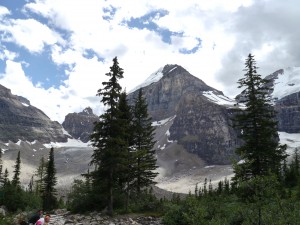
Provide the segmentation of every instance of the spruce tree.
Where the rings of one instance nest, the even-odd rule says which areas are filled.
[[[257,71],[258,68],[253,55],[249,54],[249,55],[245,62],[244,77],[239,80],[239,88],[245,88],[243,92],[244,98],[245,109],[241,110],[236,116],[234,122],[236,127],[240,129],[240,138],[245,142],[236,151],[243,162],[235,166],[235,177],[243,180],[247,180],[253,177],[267,175],[273,173],[279,175],[281,164],[286,157],[285,150],[285,146],[280,145],[277,130],[276,114],[271,101],[270,90],[267,85],[269,81],[261,78]]]
[[[15,168],[14,171],[14,175],[12,180],[12,184],[14,187],[21,188],[20,175],[21,162],[20,155],[20,151],[19,151],[17,156],[16,161],[14,168]]]
[[[113,191],[118,181],[118,174],[120,171],[123,160],[124,140],[120,134],[120,125],[118,103],[122,89],[119,83],[118,84],[119,79],[123,78],[123,70],[119,65],[117,58],[116,56],[113,60],[113,64],[110,68],[110,72],[106,73],[109,78],[109,82],[102,82],[103,88],[98,90],[97,96],[102,97],[101,101],[106,107],[106,111],[99,117],[100,121],[95,124],[94,132],[91,136],[91,140],[94,150],[92,157],[91,164],[95,165],[96,167],[92,174],[93,178],[93,184],[96,188],[101,186],[105,195],[107,196],[108,200],[107,206],[108,214],[113,215]]]
[[[9,175],[9,173],[6,167],[3,177],[3,187],[4,187],[10,184]]]
[[[125,206],[127,212],[129,201],[129,196],[130,192],[132,189],[132,182],[134,179],[134,175],[132,167],[132,165],[134,162],[134,156],[132,152],[131,145],[132,147],[132,132],[133,134],[132,125],[132,111],[127,101],[127,96],[126,92],[122,92],[120,97],[118,107],[120,115],[119,114],[120,126],[120,133],[119,133],[124,141],[123,150],[124,157],[122,163],[123,167],[121,173],[118,175],[120,176],[119,180],[119,184],[122,191],[125,191],[126,195],[126,201]]]
[[[2,154],[2,150],[0,147],[0,186],[4,185],[3,184],[3,167]]]
[[[134,152],[136,161],[133,164],[135,176],[134,185],[136,188],[137,194],[141,194],[140,193],[143,187],[148,187],[156,182],[153,181],[157,174],[157,173],[153,171],[157,168],[156,164],[155,149],[153,149],[155,143],[154,140],[154,127],[152,127],[151,117],[149,117],[147,109],[147,104],[145,99],[142,93],[142,89],[139,89],[138,97],[135,100],[133,111],[133,120],[132,124],[133,136],[133,144],[132,149]]]
[[[56,193],[55,185],[57,184],[56,172],[54,158],[54,151],[53,147],[50,149],[48,161],[46,168],[46,173],[44,179],[44,184],[42,197],[43,201],[43,209],[46,210],[52,209],[56,207],[57,204]]]
[[[41,194],[43,189],[44,179],[46,172],[46,163],[44,158],[43,156],[40,160],[39,166],[38,167],[34,175],[38,178],[35,181],[35,192],[38,196],[39,195]]]

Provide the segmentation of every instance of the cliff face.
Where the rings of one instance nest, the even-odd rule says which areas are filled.
[[[42,143],[57,142],[63,142],[67,141],[67,136],[63,132],[62,126],[58,122],[50,120],[48,116],[43,113],[42,111],[35,107],[30,105],[30,102],[26,99],[20,96],[12,95],[11,91],[4,86],[0,85],[0,141],[5,142],[11,141],[16,142],[19,140],[30,141],[38,140]]]
[[[282,69],[275,72],[266,77],[266,79],[269,79],[271,84],[271,88],[273,88],[272,95],[274,99],[274,106],[278,113],[278,130],[289,133],[300,133],[300,67],[294,67],[292,68]]]
[[[300,133],[300,92],[298,92],[289,95],[277,101],[275,107],[278,113],[278,122],[279,120],[278,127],[279,131],[283,131],[289,133]]]
[[[162,76],[159,80],[143,87],[143,93],[148,104],[148,111],[154,121],[157,121],[176,116],[169,130],[169,139],[175,141],[188,152],[195,154],[210,164],[226,164],[231,163],[231,160],[236,157],[234,152],[239,143],[235,130],[230,125],[231,107],[234,107],[233,102],[226,98],[223,93],[207,85],[201,80],[193,76],[183,68],[177,65],[167,65],[160,71]],[[133,103],[138,91],[128,94],[129,102]],[[221,99],[225,100],[225,104],[220,104]]]
[[[90,107],[88,107],[81,112],[79,113],[70,113],[66,116],[64,121],[62,125],[66,131],[74,137],[74,138],[79,139],[84,142],[88,142],[91,134],[92,134],[94,127],[94,123],[99,120],[98,116],[95,115]]]

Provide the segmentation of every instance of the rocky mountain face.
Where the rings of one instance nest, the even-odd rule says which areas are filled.
[[[193,76],[181,66],[175,65],[167,65],[152,75],[153,83],[147,84],[147,86],[141,86],[148,105],[148,111],[154,121],[158,121],[173,117],[172,123],[166,132],[168,135],[168,142],[164,147],[166,150],[171,143],[176,143],[176,148],[189,153],[196,154],[208,164],[229,164],[236,156],[234,152],[239,143],[236,132],[231,126],[230,117],[234,106],[234,102],[223,95],[223,93],[207,85],[201,80]],[[128,94],[129,102],[132,103],[137,96],[138,90]],[[156,74],[160,79],[154,79]],[[181,164],[177,160],[176,164]]]
[[[275,100],[275,108],[278,113],[278,127],[279,131],[290,133],[300,133],[300,68],[295,67],[293,68],[281,69],[266,77],[266,79],[271,80],[272,87],[274,90],[272,93],[273,97]]]
[[[89,141],[89,138],[94,128],[94,123],[99,120],[98,116],[95,115],[90,107],[86,107],[82,112],[78,113],[70,113],[64,117],[66,118],[65,119],[62,125],[67,132],[75,138],[80,140],[85,143]]]
[[[68,136],[64,134],[62,126],[58,122],[49,120],[51,119],[36,107],[32,106],[28,100],[20,96],[13,95],[10,90],[0,84],[0,141],[6,143],[10,141],[14,142],[18,142],[18,140],[31,141],[37,140],[42,143],[57,142],[63,142],[67,141]]]

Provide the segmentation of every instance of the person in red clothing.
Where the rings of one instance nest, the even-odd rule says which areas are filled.
[[[29,225],[34,225],[39,219],[43,217],[43,210],[38,210],[35,214],[31,216],[28,222]]]
[[[40,218],[36,223],[35,225],[48,225],[50,220],[50,216],[48,213],[44,218]]]

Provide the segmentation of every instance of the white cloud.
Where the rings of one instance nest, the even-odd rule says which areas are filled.
[[[34,19],[24,19],[26,20],[20,19],[12,19],[0,25],[0,30],[7,32],[5,36],[4,41],[9,42],[13,42],[29,50],[30,52],[37,53],[41,52],[44,48],[45,45],[50,45],[54,44],[58,42],[63,42],[59,34],[53,31],[43,24]]]
[[[2,40],[11,41],[27,49],[33,53],[40,53],[49,45],[51,50],[49,60],[53,61],[58,67],[67,65],[65,72],[67,79],[62,81],[62,85],[57,88],[43,89],[41,84],[34,86],[23,71],[21,63],[16,61],[17,54],[3,47],[0,51],[0,59],[7,60],[6,71],[0,81],[14,92],[25,96],[36,106],[40,108],[53,119],[62,121],[66,113],[82,110],[85,106],[90,106],[100,112],[99,100],[95,95],[102,82],[108,78],[104,75],[109,71],[113,57],[118,56],[120,65],[125,71],[121,85],[129,91],[141,83],[151,74],[165,64],[179,64],[211,86],[221,90],[231,96],[238,92],[236,82],[241,77],[245,58],[250,51],[255,53],[260,67],[268,66],[268,71],[273,72],[282,67],[292,66],[300,60],[299,45],[299,35],[297,22],[300,14],[295,0],[287,0],[287,4],[280,0],[265,1],[251,0],[233,0],[229,2],[224,0],[194,0],[176,1],[176,4],[168,1],[154,0],[125,1],[121,0],[100,1],[96,0],[36,0],[26,4],[23,11],[28,19],[6,19],[0,26]],[[162,9],[167,10],[167,14],[162,17],[156,17],[153,21],[161,28],[173,32],[182,33],[182,37],[174,35],[170,37],[171,43],[165,43],[157,32],[146,29],[131,28],[125,25],[123,21],[141,17],[153,11]],[[197,38],[201,38],[201,47],[193,54],[182,54],[178,51],[183,48],[191,49],[198,44]],[[6,8],[0,6],[0,19],[4,16],[9,17],[11,12]],[[114,16],[110,16],[110,21],[104,20],[103,16],[110,15],[108,10],[116,9]],[[43,18],[47,24],[37,21],[36,14]]]
[[[6,62],[6,69],[4,74],[0,74],[0,83],[11,90],[13,94],[20,95],[29,99],[32,105],[39,108],[49,116],[52,120],[56,120],[63,123],[64,116],[70,112],[78,112],[82,110],[86,107],[90,105],[91,101],[92,100],[84,98],[84,96],[91,97],[90,93],[79,93],[83,90],[87,90],[92,87],[87,86],[82,82],[82,86],[80,87],[79,83],[71,85],[74,87],[66,86],[61,86],[57,89],[52,87],[48,89],[44,89],[39,85],[34,86],[31,81],[26,75],[23,70],[22,63],[8,60]],[[94,108],[97,113],[101,109]],[[94,92],[93,95],[94,97],[96,92]],[[74,89],[76,86],[78,90]],[[97,100],[96,96],[94,100]],[[69,80],[72,82],[72,79]]]
[[[2,19],[5,15],[9,15],[10,13],[10,12],[6,7],[2,6],[0,6],[0,19]]]

